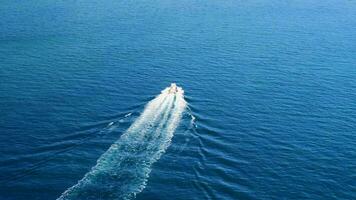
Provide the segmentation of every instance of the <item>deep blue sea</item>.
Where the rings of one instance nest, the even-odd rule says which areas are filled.
[[[105,200],[118,199],[159,200],[245,199],[267,200],[276,199],[356,199],[356,1],[352,0],[157,0],[103,0],[25,0],[4,1],[0,5],[0,200],[99,199]],[[184,99],[160,93],[173,82],[184,89]]]

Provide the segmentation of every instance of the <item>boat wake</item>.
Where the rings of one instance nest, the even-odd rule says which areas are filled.
[[[75,185],[66,190],[57,200],[83,199],[132,199],[145,188],[151,169],[152,164],[156,162],[166,150],[170,144],[175,130],[179,124],[187,104],[184,98],[184,91],[173,83],[172,86],[165,89],[154,99],[147,104],[143,112],[120,138],[99,158],[96,165]]]

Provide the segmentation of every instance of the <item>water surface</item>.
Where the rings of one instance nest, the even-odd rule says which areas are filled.
[[[79,0],[73,1],[2,1],[0,10],[0,199],[12,200],[31,199],[56,199],[66,190],[76,184],[97,164],[97,160],[120,138],[142,113],[146,104],[153,99],[173,81],[183,87],[190,112],[196,119],[195,126],[191,127],[191,117],[185,113],[173,136],[170,145],[157,162],[153,163],[146,186],[136,199],[356,199],[356,139],[354,134],[356,126],[356,2],[344,0],[298,0],[285,1],[269,0],[246,1],[234,0],[179,0],[108,1]],[[116,124],[114,128],[107,128],[112,121]],[[107,188],[93,187],[99,192]]]

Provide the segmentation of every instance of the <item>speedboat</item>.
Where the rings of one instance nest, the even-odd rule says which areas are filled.
[[[176,94],[178,91],[178,89],[176,83],[171,83],[171,85],[168,91],[168,93],[172,94]]]

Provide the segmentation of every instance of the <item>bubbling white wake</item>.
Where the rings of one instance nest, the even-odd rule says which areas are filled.
[[[187,104],[184,98],[184,92],[182,88],[177,87],[177,91],[173,93],[167,88],[161,92],[161,94],[147,104],[143,112],[123,135],[99,158],[96,165],[75,185],[66,190],[57,200],[83,199],[132,199],[145,188],[151,169],[152,164],[156,162],[166,150],[170,144],[175,130],[179,124]]]

